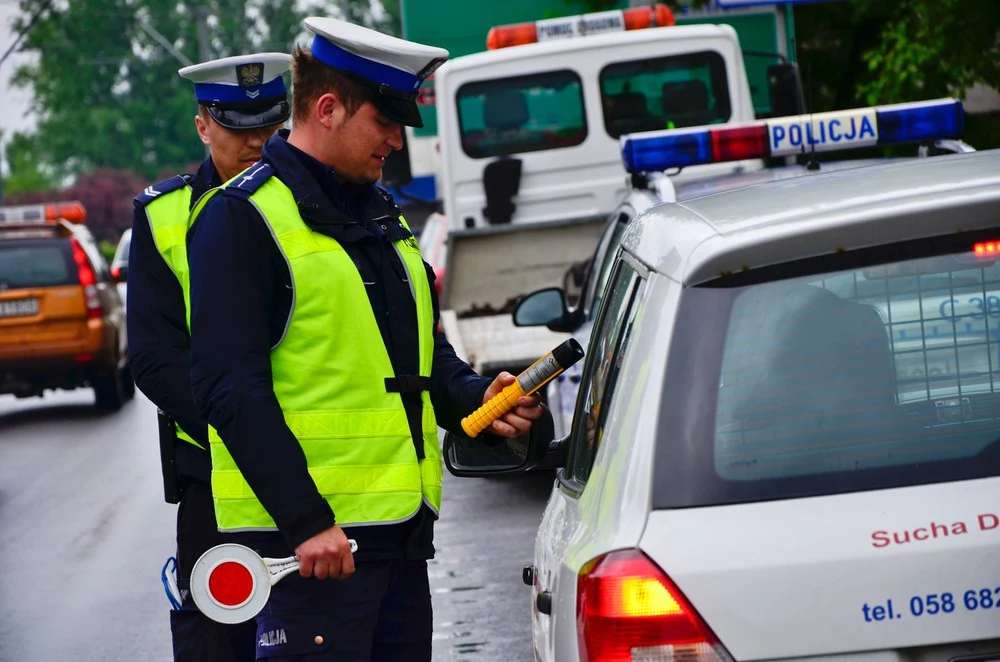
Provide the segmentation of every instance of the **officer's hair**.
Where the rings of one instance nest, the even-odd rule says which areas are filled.
[[[293,52],[292,74],[293,100],[293,123],[307,121],[313,104],[323,95],[331,92],[335,94],[347,110],[348,116],[352,116],[369,97],[363,86],[316,59],[310,50],[296,46]]]

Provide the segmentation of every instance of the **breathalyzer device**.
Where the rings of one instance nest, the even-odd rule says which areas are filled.
[[[475,437],[495,421],[515,407],[519,397],[530,395],[578,361],[584,356],[584,351],[576,339],[570,338],[542,357],[518,375],[514,383],[510,384],[475,411],[461,421],[462,428],[468,436]]]

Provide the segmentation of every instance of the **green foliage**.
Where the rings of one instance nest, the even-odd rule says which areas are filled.
[[[1000,5],[994,0],[901,0],[894,4],[893,15],[882,31],[880,42],[863,55],[869,74],[858,83],[858,91],[870,105],[950,95],[960,96],[975,83],[982,82],[994,87],[1000,86]]]
[[[193,124],[196,107],[191,84],[176,74],[183,64],[141,26],[148,25],[163,36],[182,56],[193,62],[200,62],[196,8],[203,6],[208,10],[209,57],[214,58],[256,51],[289,52],[295,43],[308,43],[301,21],[307,15],[339,15],[342,4],[347,6],[349,19],[370,23],[369,0],[316,3],[305,7],[295,0],[178,0],[168,3],[157,0],[77,0],[55,3],[45,0],[20,0],[22,16],[13,29],[23,29],[33,15],[40,14],[20,47],[38,54],[37,62],[20,67],[13,78],[14,84],[33,91],[33,110],[38,116],[36,133],[23,137],[15,152],[35,159],[35,168],[50,168],[59,177],[87,172],[97,167],[134,171],[151,180],[166,172],[176,172],[205,156]],[[384,20],[374,27],[399,31],[399,0],[386,9]]]
[[[816,111],[962,95],[973,83],[982,82],[995,87],[1000,86],[1000,4],[994,0],[852,0],[803,4],[795,7],[795,26],[799,41],[797,51],[810,108]]]
[[[343,10],[347,21],[361,25],[395,36],[402,36],[402,21],[400,0],[353,0],[339,1],[335,3],[328,1],[327,5],[334,5]],[[372,5],[377,3],[381,6],[382,12],[373,11]],[[330,15],[336,15],[331,10]]]
[[[109,264],[113,261],[117,248],[117,243],[115,243],[106,239],[102,239],[98,243],[99,250]]]
[[[55,178],[50,174],[45,173],[39,166],[40,159],[36,153],[34,141],[21,134],[14,134],[5,147],[6,159],[9,169],[9,173],[4,180],[4,191],[7,196],[16,195],[22,192],[29,191],[45,190],[55,186]]]

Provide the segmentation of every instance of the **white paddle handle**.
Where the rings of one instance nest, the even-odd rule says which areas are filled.
[[[264,563],[271,575],[270,583],[272,586],[285,577],[299,570],[300,565],[297,556],[292,556],[279,559],[265,557],[261,559]],[[349,539],[350,549],[352,554],[357,552],[358,548],[357,542],[353,539]]]

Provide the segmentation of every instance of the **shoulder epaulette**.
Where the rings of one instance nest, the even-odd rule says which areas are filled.
[[[135,202],[144,206],[149,204],[159,197],[182,188],[188,185],[192,175],[176,175],[167,179],[152,185],[148,186],[134,198]]]
[[[262,162],[258,162],[233,179],[225,185],[225,192],[245,196],[249,196],[256,192],[263,184],[275,174],[273,169],[269,164]]]

